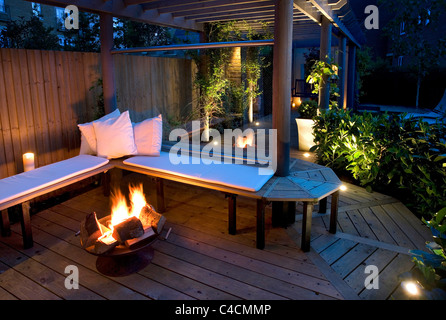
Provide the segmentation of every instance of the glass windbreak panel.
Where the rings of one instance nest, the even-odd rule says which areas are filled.
[[[163,148],[179,154],[188,152],[199,157],[204,161],[231,161],[237,163],[268,165],[272,160],[275,142],[275,133],[272,129],[272,47],[261,47],[245,48],[235,47],[212,49],[192,50],[186,53],[190,58],[192,71],[189,80],[182,81],[183,90],[190,91],[191,95],[182,95],[187,99],[178,104],[179,109],[170,109],[164,118]]]

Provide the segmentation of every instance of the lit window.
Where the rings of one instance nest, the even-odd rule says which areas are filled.
[[[0,0],[0,12],[6,12],[6,9],[4,0]]]

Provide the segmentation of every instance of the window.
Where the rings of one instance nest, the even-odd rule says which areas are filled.
[[[0,12],[6,12],[5,2],[4,0],[0,0]]]
[[[32,13],[34,16],[41,17],[41,4],[39,3],[35,3],[33,2],[31,3],[32,7]]]
[[[403,64],[403,60],[404,56],[399,56],[397,62],[398,67],[401,67]]]

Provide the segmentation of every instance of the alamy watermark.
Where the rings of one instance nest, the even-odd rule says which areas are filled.
[[[364,25],[367,30],[375,29],[379,29],[379,10],[377,6],[373,5],[369,5],[365,7],[365,9],[364,13],[368,15],[364,21]]]
[[[369,275],[365,278],[364,283],[365,288],[369,290],[372,289],[379,289],[379,270],[377,266],[375,265],[367,265],[365,268],[364,273]]]
[[[68,5],[65,9],[64,11],[67,16],[65,17],[64,22],[65,29],[69,30],[74,29],[79,29],[79,11],[77,6],[73,5]]]
[[[207,129],[200,135],[200,121],[192,121],[192,139],[189,138],[189,133],[184,129],[175,129],[170,132],[169,141],[178,141],[171,148],[169,154],[169,159],[172,164],[227,164],[231,163],[240,164],[254,164],[263,165],[258,168],[258,175],[268,175],[276,171],[277,129],[256,129],[248,128],[243,131],[240,129],[225,129],[223,137],[217,129]],[[206,142],[208,143],[201,148],[201,142]],[[194,155],[189,158],[189,154]],[[246,158],[244,155],[246,149]]]
[[[65,280],[64,284],[66,289],[70,290],[75,289],[79,289],[79,270],[77,266],[73,265],[67,265],[65,268],[64,273],[69,275],[65,278]]]

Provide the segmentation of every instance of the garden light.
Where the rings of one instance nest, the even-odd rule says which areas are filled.
[[[343,191],[347,190],[347,187],[345,185],[341,185],[340,188],[341,191]]]
[[[304,153],[303,156],[308,158],[309,156],[310,158],[310,154],[308,153]]]
[[[409,294],[413,296],[419,295],[421,291],[420,289],[421,289],[420,285],[415,281],[411,280],[405,280],[407,281],[402,281],[401,284],[402,288]]]

